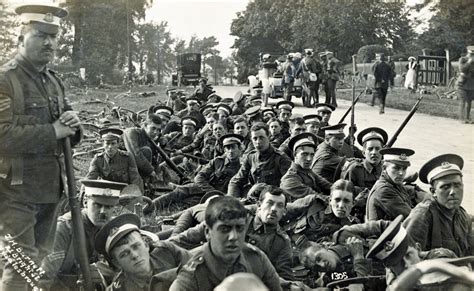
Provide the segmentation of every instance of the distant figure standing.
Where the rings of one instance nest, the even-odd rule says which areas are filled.
[[[463,123],[473,123],[470,117],[471,105],[474,94],[474,46],[467,46],[467,55],[460,58],[459,63],[459,68],[460,74],[457,80],[457,91],[458,95],[461,100],[461,113],[460,118]]]
[[[416,72],[418,65],[416,62],[416,58],[412,56],[408,57],[409,62],[406,66],[407,70],[407,74],[406,74],[404,87],[413,91],[416,89],[417,78],[417,74]]]
[[[290,101],[291,97],[291,95],[290,94],[294,83],[295,75],[296,70],[293,61],[293,54],[289,54],[288,53],[286,62],[282,65],[283,76],[284,100],[286,100]]]
[[[372,68],[372,71],[375,79],[375,83],[372,101],[370,106],[374,106],[375,101],[376,97],[380,99],[380,109],[379,113],[382,114],[384,113],[385,101],[389,85],[393,74],[390,65],[385,62],[384,58],[384,54],[380,53],[376,53],[376,59],[377,59]]]
[[[392,74],[390,79],[390,83],[389,85],[392,90],[394,86],[394,82],[396,75],[396,67],[395,63],[390,55],[389,57],[388,55],[387,60],[387,64],[391,67],[392,71]]]
[[[325,103],[333,105],[335,107],[337,107],[336,94],[336,85],[340,78],[340,66],[341,62],[336,58],[334,56],[333,52],[326,52],[327,64],[327,72],[328,76],[327,85],[326,98]]]

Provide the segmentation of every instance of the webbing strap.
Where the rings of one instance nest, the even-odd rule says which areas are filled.
[[[12,110],[15,115],[24,115],[25,110],[24,97],[22,87],[16,75],[13,71],[9,71],[5,74],[9,79],[11,83],[13,91],[13,106]],[[11,180],[11,185],[23,185],[24,162],[23,157],[12,157]],[[12,122],[17,122],[15,116]]]

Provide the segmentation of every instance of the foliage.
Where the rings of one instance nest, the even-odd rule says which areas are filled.
[[[387,56],[388,52],[387,48],[381,45],[365,45],[360,48],[357,53],[357,62],[360,63],[368,63],[373,62],[371,61],[375,59],[375,54],[378,53],[383,53]]]
[[[7,10],[7,4],[5,0],[0,0],[0,48],[1,46],[0,53],[0,64],[4,63],[11,57],[14,52],[16,48],[16,41],[15,28],[19,25],[15,22],[14,13]]]

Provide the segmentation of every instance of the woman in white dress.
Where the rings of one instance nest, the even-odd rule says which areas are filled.
[[[407,70],[407,74],[406,72],[404,87],[411,90],[415,90],[416,88],[417,78],[417,74],[416,70],[418,65],[416,62],[416,58],[412,56],[408,57],[409,62],[406,66]]]

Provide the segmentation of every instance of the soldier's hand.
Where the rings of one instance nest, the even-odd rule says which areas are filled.
[[[356,259],[360,259],[364,258],[364,253],[363,244],[362,240],[356,237],[348,237],[346,241],[346,247],[347,245],[349,251],[355,260]]]
[[[56,135],[56,139],[58,139],[58,140],[75,134],[76,129],[63,124],[59,119],[52,123]]]
[[[101,283],[103,282],[102,275],[101,275],[99,270],[96,264],[94,263],[92,264],[90,264],[90,268],[91,280],[93,283]]]
[[[77,129],[80,125],[80,120],[76,113],[73,111],[66,111],[60,116],[59,121],[64,125],[73,128]]]

